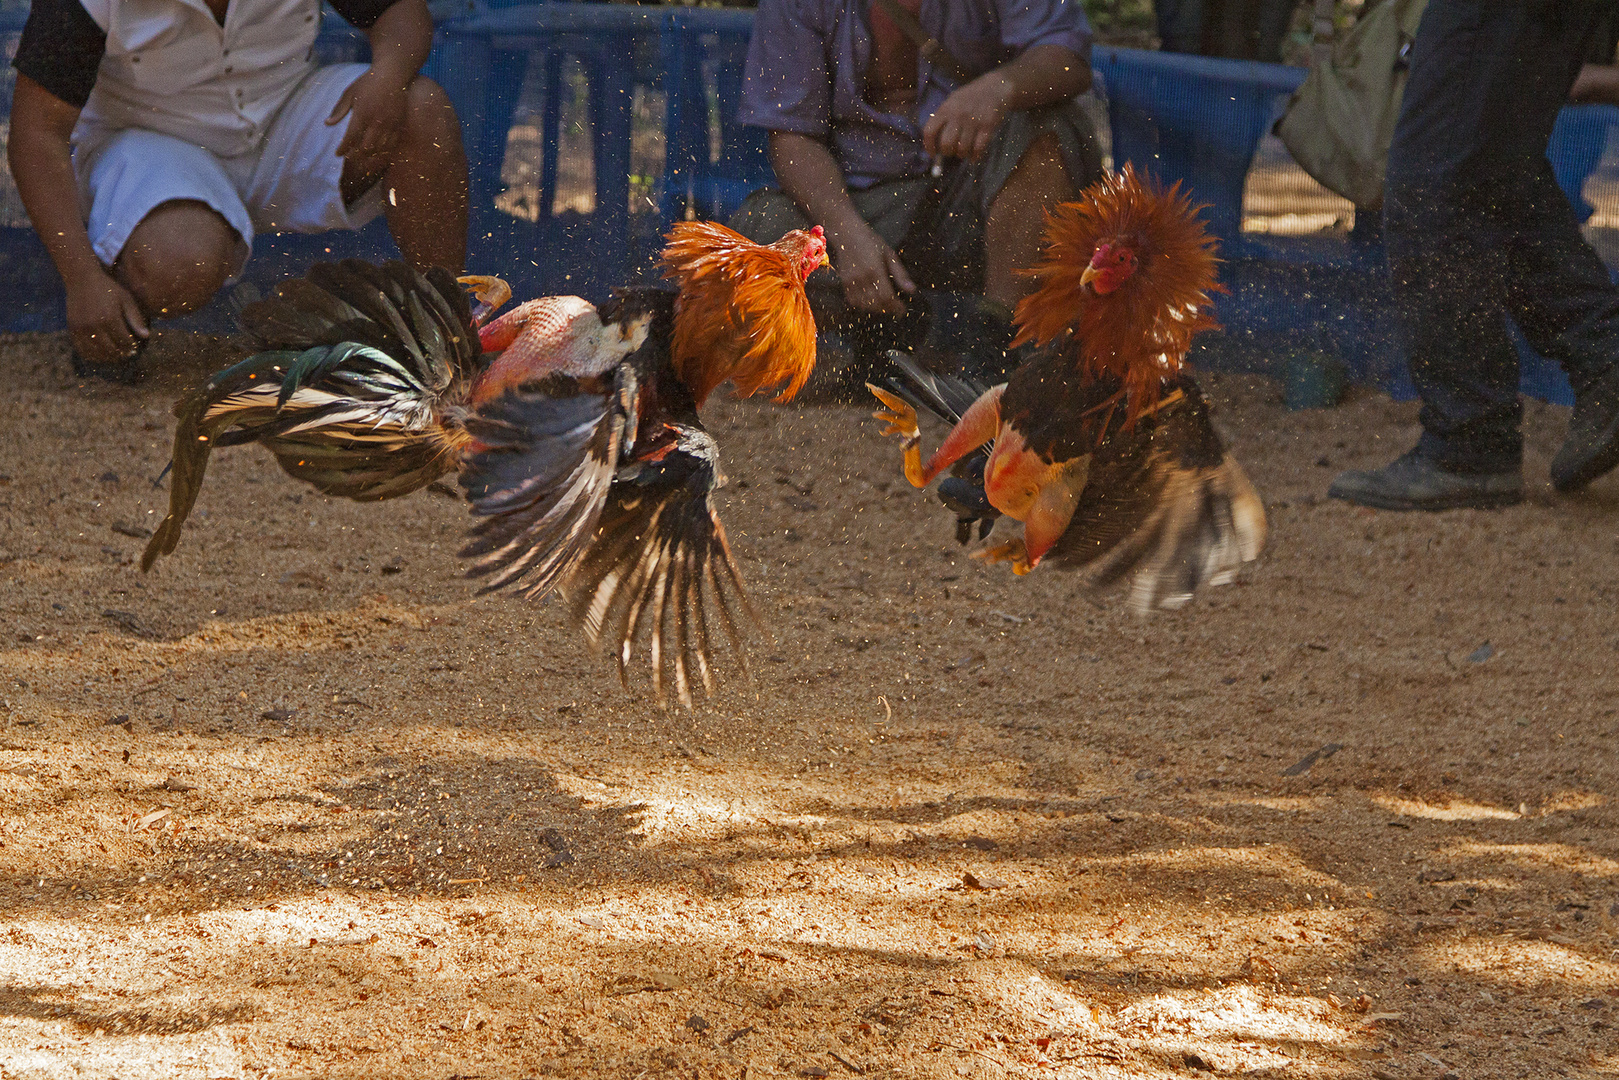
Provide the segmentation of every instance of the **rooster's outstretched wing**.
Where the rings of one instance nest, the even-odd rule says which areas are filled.
[[[696,423],[666,422],[632,461],[621,467],[601,517],[597,538],[575,574],[563,587],[592,646],[613,644],[621,678],[626,680],[635,645],[644,630],[655,693],[664,698],[666,671],[672,675],[677,699],[689,707],[694,674],[708,695],[714,693],[712,612],[742,667],[745,661],[734,608],[753,616],[721,522],[712,504],[712,492],[724,483],[714,440]]]
[[[465,425],[476,441],[465,459],[460,478],[473,514],[484,519],[473,529],[461,555],[475,560],[468,576],[489,578],[483,592],[514,585],[527,599],[543,596],[567,576],[592,541],[628,435],[631,439],[639,407],[639,383],[632,369],[621,366],[605,377],[552,376],[514,388],[481,406]]]
[[[594,648],[610,644],[625,684],[638,641],[644,640],[655,691],[661,701],[670,678],[680,703],[690,706],[695,681],[711,694],[715,685],[710,612],[741,659],[734,607],[749,608],[711,493],[722,483],[714,440],[694,420],[651,419],[641,414],[648,396],[636,372],[626,364],[603,380],[554,376],[513,390],[484,406],[466,424],[480,446],[467,456],[461,479],[474,513],[484,516],[462,554],[475,560],[470,575],[489,577],[485,591],[511,586],[533,599],[559,588],[570,599],[574,618]]]

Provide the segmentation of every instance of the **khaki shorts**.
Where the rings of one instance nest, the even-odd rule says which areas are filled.
[[[226,220],[239,236],[233,277],[246,265],[256,231],[312,232],[360,228],[383,211],[380,183],[348,205],[339,191],[344,160],[334,153],[346,131],[349,118],[329,127],[325,122],[343,93],[368,67],[363,64],[335,64],[315,69],[276,114],[257,150],[233,157],[221,157],[181,139],[141,129],[83,133],[73,159],[89,215],[87,225],[94,250],[105,265],[114,264],[135,228],[154,208],[179,199],[206,203]]]
[[[857,211],[890,246],[895,248],[921,288],[962,292],[983,291],[983,219],[1016,167],[1039,136],[1050,134],[1057,139],[1069,180],[1078,192],[1102,177],[1101,157],[1090,118],[1076,101],[1012,113],[997,133],[981,162],[956,162],[941,179],[913,177],[890,180],[850,194]],[[763,188],[751,194],[729,221],[729,226],[756,242],[771,243],[788,231],[811,225],[801,209],[783,191]],[[838,280],[830,267],[811,277],[811,286],[835,287]]]

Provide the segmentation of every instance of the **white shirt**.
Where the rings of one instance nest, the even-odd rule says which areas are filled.
[[[314,66],[311,55],[320,24],[320,0],[230,0],[223,27],[203,0],[82,0],[86,12],[106,34],[106,48],[94,86],[74,134],[75,146],[95,142],[116,130],[138,127],[184,139],[225,158],[257,150],[272,119]]]

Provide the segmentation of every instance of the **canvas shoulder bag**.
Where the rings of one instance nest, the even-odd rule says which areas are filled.
[[[1274,130],[1307,174],[1364,210],[1381,207],[1388,154],[1408,73],[1409,50],[1427,0],[1383,0],[1331,46],[1330,53],[1318,57],[1303,85],[1294,95]]]

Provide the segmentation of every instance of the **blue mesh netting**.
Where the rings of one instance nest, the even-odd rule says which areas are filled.
[[[460,113],[472,168],[474,268],[508,275],[521,295],[570,292],[598,298],[636,274],[648,273],[662,228],[687,214],[724,218],[752,188],[771,182],[763,133],[734,124],[752,12],[744,10],[559,3],[524,6],[441,0],[438,40],[426,72],[446,86]],[[1353,378],[1407,395],[1403,355],[1391,322],[1375,222],[1356,221],[1353,209],[1302,174],[1267,131],[1304,71],[1275,65],[1099,46],[1092,60],[1099,78],[1095,115],[1106,118],[1113,157],[1190,186],[1222,239],[1229,293],[1217,302],[1226,333],[1199,348],[1202,365],[1276,372],[1294,352],[1323,350],[1343,357]],[[1583,105],[1563,110],[1548,156],[1601,251],[1619,254],[1619,171],[1607,146],[1619,109]],[[60,326],[59,284],[25,222],[8,174],[0,177],[0,278],[9,299],[0,328],[16,330]],[[355,253],[379,257],[395,253],[380,223],[357,236],[265,237],[258,243],[248,279],[261,288],[318,257]],[[1524,389],[1542,398],[1568,400],[1567,386],[1554,366],[1525,353]],[[323,30],[320,49],[328,59],[360,58],[365,41],[332,16]],[[0,35],[10,57],[26,6],[0,0]],[[3,102],[8,114],[12,74],[7,67]]]

